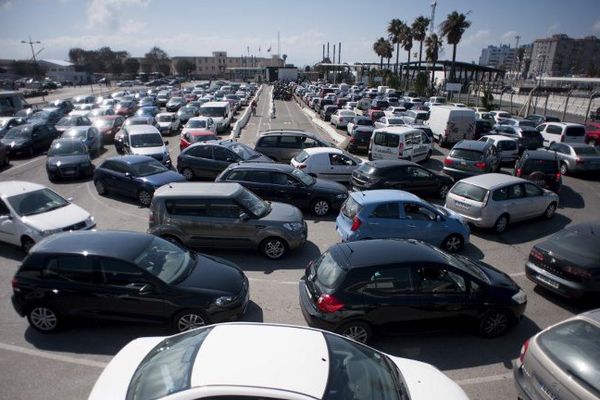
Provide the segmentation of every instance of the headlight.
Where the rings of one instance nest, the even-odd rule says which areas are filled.
[[[93,216],[88,217],[85,221],[85,225],[87,226],[89,226],[93,225],[95,220]]]
[[[224,296],[217,298],[215,301],[215,305],[221,307],[229,305],[233,300],[235,298],[232,296]]]
[[[43,236],[48,236],[57,233],[61,232],[63,230],[60,228],[56,228],[58,229],[52,229],[39,231],[40,235]]]
[[[522,290],[519,290],[519,292],[512,296],[512,300],[519,304],[523,304],[527,302],[527,297],[526,293]]]
[[[346,199],[348,195],[346,194],[348,193],[342,193],[337,195],[336,194],[336,199]]]
[[[293,232],[299,231],[303,229],[303,224],[300,222],[292,222],[290,223],[284,223],[283,226],[286,229]]]

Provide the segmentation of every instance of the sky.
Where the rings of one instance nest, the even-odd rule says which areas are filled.
[[[108,46],[115,50],[126,50],[133,56],[142,57],[152,46],[159,46],[171,56],[206,56],[215,51],[226,51],[231,56],[269,56],[277,53],[277,36],[280,32],[281,54],[288,54],[287,62],[298,66],[311,65],[321,60],[323,44],[329,41],[331,53],[334,43],[342,42],[341,62],[379,62],[371,46],[381,36],[387,37],[386,27],[392,18],[398,18],[410,24],[418,15],[431,16],[431,0],[379,0],[375,2],[364,0],[227,0],[223,1],[189,0],[0,0],[0,59],[23,59],[31,57],[31,49],[21,40],[41,41],[35,48],[41,51],[38,58],[67,60],[69,48],[78,47],[90,50]],[[572,37],[600,36],[600,0],[437,0],[435,30],[449,13],[455,10],[466,14],[471,26],[465,33],[457,51],[457,61],[477,62],[482,48],[501,43],[515,45],[515,35],[521,35],[520,45],[558,33],[565,33]],[[440,59],[451,59],[452,47],[445,43]],[[400,60],[405,62],[407,53],[401,49]],[[414,43],[413,52],[418,50],[418,43]]]

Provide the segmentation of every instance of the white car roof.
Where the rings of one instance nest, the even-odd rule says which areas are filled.
[[[375,129],[374,132],[379,132],[383,131],[383,132],[400,134],[409,133],[419,133],[419,135],[422,131],[421,130],[410,127],[404,126],[391,126],[383,128]],[[393,118],[397,118],[401,119],[403,117],[400,116],[396,117],[391,117]]]
[[[126,126],[127,131],[130,136],[140,134],[156,133],[160,135],[160,133],[154,126],[150,125],[130,125]]]
[[[46,188],[45,186],[38,184],[30,182],[22,181],[5,181],[0,183],[0,196],[4,198],[12,196],[19,194],[26,193]]]
[[[480,187],[486,189],[492,190],[503,185],[508,184],[516,183],[529,182],[522,178],[505,174],[497,173],[487,173],[463,179],[458,182],[460,182],[472,184]]]
[[[516,139],[514,138],[502,135],[485,135],[481,137],[492,138],[495,142],[502,141],[516,141]]]
[[[163,113],[158,113],[156,116],[157,118],[163,116],[172,116],[176,114],[177,113],[171,112],[161,112]]]
[[[189,119],[188,122],[193,121],[205,121],[211,118],[211,117],[204,116],[200,116],[198,117],[194,117]]]
[[[212,107],[224,107],[229,106],[229,102],[225,101],[217,101],[213,102],[209,102],[205,103],[201,106],[201,108]]]
[[[327,153],[342,154],[344,153],[341,149],[337,148],[329,147],[315,147],[313,148],[308,148],[303,151],[310,155],[311,155]]]

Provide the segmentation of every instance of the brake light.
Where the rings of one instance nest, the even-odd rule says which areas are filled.
[[[560,138],[560,141],[563,142],[565,141],[565,136],[563,133]]]
[[[530,252],[530,257],[531,257],[539,261],[543,261],[544,260],[544,256],[538,249],[534,248],[532,248]]]
[[[295,168],[302,169],[306,168],[306,164],[300,164]]]
[[[449,166],[453,164],[453,161],[447,158],[445,158],[444,161],[444,165],[448,165]]]
[[[484,162],[478,162],[473,165],[477,168],[481,169],[485,169],[486,167],[486,163]]]
[[[515,175],[518,177],[520,177],[522,173],[522,169],[521,168],[517,168],[516,171]]]
[[[332,313],[341,310],[345,305],[332,295],[326,294],[322,294],[317,301],[317,308],[321,311],[327,313]]]
[[[404,145],[404,143],[399,143],[399,151],[398,156],[401,157],[402,157],[403,153]]]
[[[561,178],[561,176],[560,172],[558,172],[555,174],[555,178],[556,182],[559,182]]]
[[[528,345],[529,339],[523,343],[523,344],[520,351],[519,360],[522,365],[524,363],[524,359],[528,349]]]
[[[564,271],[572,275],[585,279],[592,279],[592,275],[591,272],[585,269],[579,268],[580,267],[566,266],[568,267],[564,267]]]
[[[355,216],[353,219],[352,225],[351,227],[351,231],[355,231],[359,229],[362,223],[362,221],[357,217],[359,216]]]
[[[576,164],[584,164],[584,161],[579,157],[577,157],[576,160]]]
[[[18,285],[18,281],[16,277],[12,277],[14,278],[12,279],[11,283],[13,290],[16,290]]]

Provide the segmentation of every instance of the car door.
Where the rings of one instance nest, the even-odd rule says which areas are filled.
[[[508,186],[506,206],[507,206],[511,221],[523,220],[528,217],[529,212],[528,211],[530,208],[527,203],[531,200],[527,198],[526,199],[523,184],[519,183]]]
[[[400,203],[400,217],[405,220],[405,228],[406,232],[405,237],[408,238],[421,240],[439,246],[448,233],[446,221],[439,218],[436,212],[425,204],[415,201],[406,201]]]
[[[309,206],[313,195],[310,190],[302,182],[290,175],[282,172],[270,172],[271,182],[269,188],[269,200],[274,201],[280,201],[301,208],[305,208]],[[263,199],[267,200],[267,195]]]
[[[0,199],[0,241],[17,245],[20,245],[20,230],[18,225],[16,225],[20,223],[2,199]]]
[[[523,202],[523,206],[526,207],[526,217],[532,218],[541,215],[546,209],[548,205],[547,200],[544,196],[544,192],[542,188],[530,182],[525,182],[527,183],[523,183],[524,193],[525,200]]]
[[[366,228],[361,236],[364,238],[406,238],[406,226],[405,222],[401,217],[399,201],[388,201],[376,205],[373,209],[368,212],[368,218],[364,222]]]
[[[235,162],[240,161],[240,158],[234,153],[228,149],[220,146],[212,146],[213,150],[213,159],[206,167],[208,171],[209,177],[214,178],[220,174],[224,169],[228,167],[231,163]]]
[[[265,200],[273,201],[277,201],[277,195],[272,187],[271,180],[271,171],[251,170],[253,169],[244,171],[243,184],[244,186],[253,192],[258,196]]]
[[[335,153],[328,153],[329,169],[327,175],[328,179],[344,182],[349,182],[351,178],[352,172],[357,166],[357,163],[352,159],[343,154]]]
[[[240,217],[243,210],[239,205],[232,200],[227,198],[220,199],[212,199],[209,203],[207,214],[210,224],[210,245],[221,248],[248,248],[252,246],[252,240],[256,235],[256,230],[264,228],[257,220],[250,219],[244,222]]]
[[[104,163],[104,168],[105,176],[103,179],[105,185],[108,190],[123,195],[129,195],[134,191],[130,188],[135,184],[130,177],[125,175],[130,172],[125,163],[123,163],[117,160],[110,160]]]
[[[406,147],[412,147],[412,155],[411,157],[412,161],[417,162],[423,161],[427,157],[428,148],[427,144],[423,143],[421,131],[413,133],[409,133],[405,135]]]
[[[165,206],[166,212],[164,225],[172,227],[175,231],[180,232],[184,236],[183,241],[190,247],[204,247],[214,245],[213,234],[213,223],[208,214],[208,210],[209,204],[208,200],[201,198],[174,198],[165,200]]]
[[[424,168],[416,165],[409,165],[404,168],[404,185],[405,189],[403,189],[419,195],[432,193],[437,191],[437,182],[435,176],[431,172]]]

